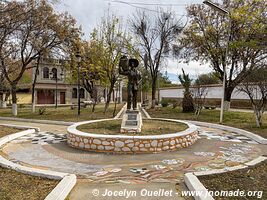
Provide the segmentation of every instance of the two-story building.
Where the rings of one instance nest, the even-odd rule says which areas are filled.
[[[17,98],[18,104],[31,104],[32,100],[31,96],[32,90],[32,84],[36,75],[36,80],[34,97],[34,101],[36,105],[56,105],[56,101],[58,105],[64,105],[77,104],[78,98],[77,83],[70,78],[71,74],[63,67],[63,61],[61,60],[50,59],[46,58],[41,60],[39,66],[38,70],[34,67],[35,63],[31,69],[25,72],[24,76],[28,76],[29,82],[27,83],[19,84],[18,87]],[[104,102],[105,102],[106,98],[107,90],[108,89],[98,84],[97,89],[98,100]],[[81,86],[80,91],[80,95],[81,101],[90,101],[90,96],[88,92]],[[122,87],[116,87],[112,95],[111,101],[114,101],[116,97],[120,99]]]

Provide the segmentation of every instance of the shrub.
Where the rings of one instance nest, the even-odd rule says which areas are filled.
[[[170,104],[169,103],[168,101],[163,99],[161,102],[162,107],[166,107]]]
[[[184,92],[184,96],[182,102],[183,112],[194,112],[194,104],[193,100],[192,95],[189,89],[192,81],[189,77],[189,74],[185,74],[184,70],[182,68],[182,74],[178,76],[179,79],[181,83],[185,90]]]
[[[194,108],[195,110],[193,100],[191,93],[189,91],[185,90],[183,100],[182,102],[183,112],[194,112]]]
[[[40,108],[39,109],[39,115],[43,115],[45,113],[46,109],[46,107],[42,107]]]
[[[172,104],[173,105],[173,109],[174,109],[180,105],[181,104],[177,101]]]

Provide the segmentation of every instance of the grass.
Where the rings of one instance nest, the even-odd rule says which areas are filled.
[[[169,118],[173,119],[190,120],[194,120],[213,123],[219,123],[220,110],[202,110],[201,114],[197,117],[194,113],[183,113],[181,109],[182,108],[177,108],[173,109],[172,107],[159,107],[161,108],[147,110],[151,117]],[[255,117],[253,113],[249,113],[232,111],[225,111],[224,113],[224,117],[223,124],[226,125],[250,131],[259,135],[263,137],[267,138],[267,124],[264,124],[262,128],[257,128],[256,125],[255,121]],[[266,113],[263,117],[263,122],[267,120],[267,116]]]
[[[222,198],[216,197],[216,199],[267,199],[267,161],[264,162],[259,164],[255,166],[240,170],[229,172],[222,174],[217,174],[205,176],[202,176],[198,177],[205,187],[210,191],[235,191],[239,189],[241,191],[263,191],[262,197],[261,198],[261,193],[257,193],[257,195],[251,197],[247,196],[246,198],[242,197]]]
[[[31,176],[20,173],[13,170],[7,169],[0,167],[0,199],[11,200],[18,200],[16,199],[25,200],[43,200],[53,189],[57,185],[59,181],[52,180],[38,177]]]
[[[134,134],[135,135],[157,135],[173,133],[179,132],[184,130],[189,127],[185,124],[180,123],[163,121],[157,120],[143,120],[142,132]],[[91,124],[87,124],[79,126],[78,125],[78,130],[85,132],[94,133],[98,134],[115,135],[120,134],[121,122],[121,120],[113,120],[111,121],[99,122]],[[134,135],[131,133],[127,134],[125,132],[124,135]]]
[[[6,127],[4,126],[0,126],[0,138],[8,135],[11,134],[18,132],[19,132],[19,130],[15,128]]]
[[[36,177],[28,175],[23,174],[10,169],[7,169],[0,167],[0,199],[11,200],[18,200],[16,199],[27,200],[43,200],[55,187],[58,183],[59,181],[52,180],[44,178]],[[15,133],[19,131],[18,129],[2,126],[0,126],[0,138],[5,136],[11,134]]]
[[[109,108],[106,113],[105,115],[104,112],[104,104],[100,104],[96,106],[95,111],[94,113],[91,112],[91,108],[89,105],[87,108],[83,108],[82,107],[80,116],[77,115],[77,106],[74,110],[69,107],[59,107],[56,109],[53,107],[46,107],[46,109],[43,115],[40,115],[38,111],[38,107],[36,108],[36,112],[34,113],[31,112],[31,108],[18,108],[18,113],[17,118],[34,119],[48,120],[65,121],[72,121],[74,122],[86,120],[91,120],[107,118],[112,118],[113,114],[114,104],[110,104]],[[13,117],[11,113],[11,108],[6,108],[8,109],[0,109],[0,116],[3,117]],[[118,104],[117,106],[116,113],[118,113],[123,106],[123,104]]]

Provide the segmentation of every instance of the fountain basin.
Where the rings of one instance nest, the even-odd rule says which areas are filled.
[[[136,153],[156,153],[166,151],[173,151],[178,149],[185,148],[193,144],[197,141],[198,137],[198,132],[196,126],[190,123],[181,120],[167,119],[155,118],[150,119],[153,120],[159,120],[164,121],[181,123],[185,124],[189,127],[183,131],[174,133],[157,135],[125,135],[121,134],[115,135],[109,135],[89,133],[84,132],[77,129],[77,127],[86,124],[109,121],[115,119],[106,119],[87,121],[76,123],[68,127],[68,131],[67,142],[69,146],[80,149],[94,152],[113,153],[135,154]]]

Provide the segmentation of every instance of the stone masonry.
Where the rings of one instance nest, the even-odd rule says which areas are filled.
[[[155,136],[155,139],[141,139],[136,137],[131,139],[127,138],[113,137],[115,138],[93,137],[85,137],[69,133],[68,136],[68,144],[73,147],[86,150],[95,152],[118,153],[125,153],[129,154],[138,153],[153,153],[165,151],[170,151],[188,147],[196,142],[198,138],[198,133],[199,132],[195,131],[187,135],[181,136],[174,136],[177,135],[173,133],[174,137],[166,138],[160,138],[159,136]]]

